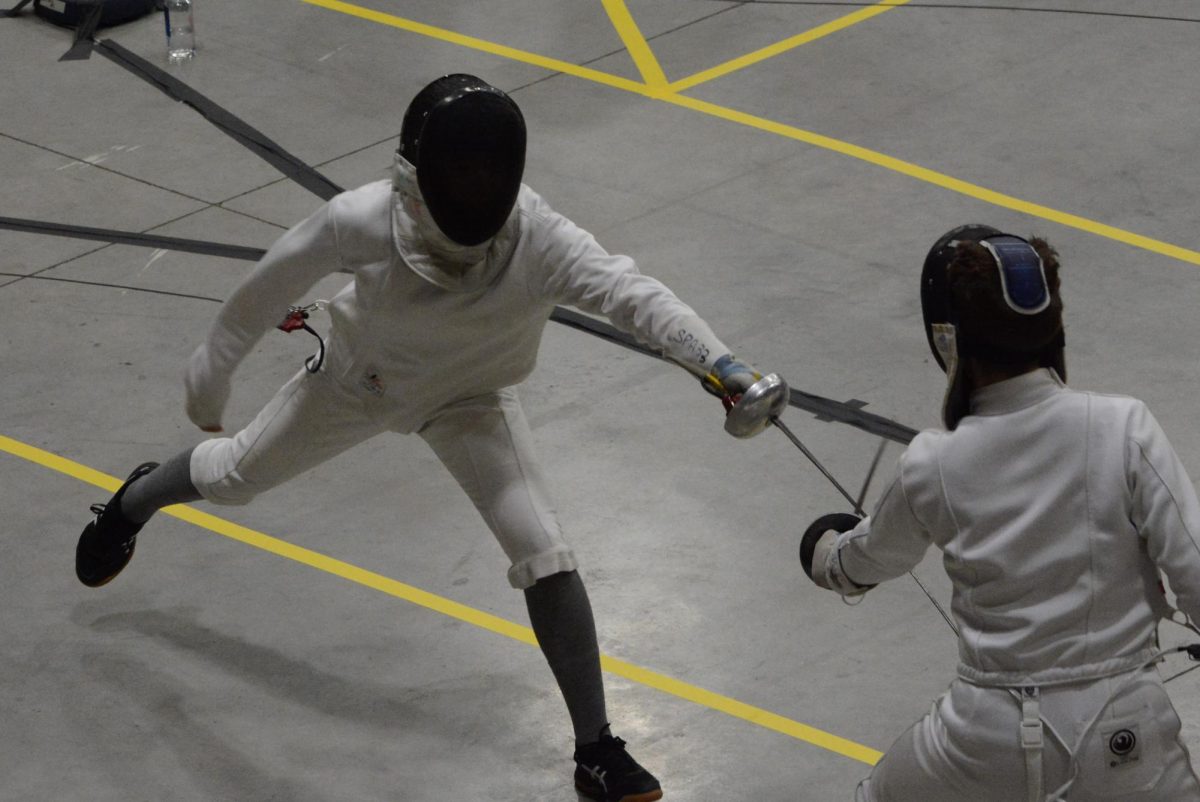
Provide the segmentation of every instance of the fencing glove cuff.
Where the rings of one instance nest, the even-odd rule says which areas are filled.
[[[736,396],[740,395],[750,388],[753,384],[762,378],[762,374],[751,366],[738,360],[733,354],[726,354],[717,360],[708,374],[701,379],[702,386],[710,393],[719,397]]]

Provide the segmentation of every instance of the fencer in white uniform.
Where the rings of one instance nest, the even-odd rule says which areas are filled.
[[[923,277],[923,305],[931,343],[949,378],[944,414],[947,431],[922,431],[900,457],[898,471],[867,519],[819,520],[805,536],[810,574],[818,584],[849,596],[906,573],[920,562],[930,545],[940,549],[953,589],[952,612],[960,634],[958,676],[925,717],[900,736],[856,792],[857,802],[1016,802],[1022,800],[1154,800],[1165,802],[1200,800],[1200,787],[1180,735],[1181,724],[1156,670],[1157,625],[1170,609],[1159,580],[1162,572],[1184,614],[1200,621],[1200,505],[1184,467],[1146,405],[1134,398],[1077,391],[1066,386],[1057,257],[1043,241],[1027,242],[980,225],[953,229],[931,249]]]
[[[594,625],[574,554],[562,535],[515,388],[533,370],[543,330],[556,304],[566,304],[603,317],[700,378],[706,389],[735,396],[762,376],[735,358],[701,318],[660,282],[640,273],[631,258],[607,253],[591,235],[552,209],[521,180],[525,151],[524,120],[512,99],[474,76],[452,75],[436,80],[418,94],[406,113],[391,177],[339,195],[281,237],[228,299],[186,368],[187,414],[204,431],[220,431],[234,371],[251,349],[318,280],[341,270],[353,278],[327,305],[332,325],[319,359],[300,369],[249,425],[230,437],[210,439],[163,465],[141,465],[84,531],[77,549],[77,574],[88,585],[105,584],[129,562],[140,526],[162,505],[201,498],[220,504],[240,504],[381,432],[418,433],[468,494],[508,556],[508,582],[525,591],[533,628],[567,702],[577,740],[575,786],[585,797],[602,802],[646,802],[662,797],[659,784],[608,731]]]
[[[571,551],[562,540],[533,454],[514,387],[533,371],[542,332],[556,304],[568,304],[603,316],[701,377],[728,351],[701,319],[660,282],[640,273],[630,257],[608,254],[591,235],[551,209],[532,189],[522,186],[511,216],[493,239],[468,249],[444,241],[425,217],[413,166],[396,154],[392,177],[338,196],[280,238],[222,308],[207,339],[192,356],[187,373],[188,415],[201,428],[218,426],[234,369],[264,333],[279,323],[282,310],[328,274],[343,269],[355,278],[329,302],[331,328],[320,372],[299,371],[250,426],[231,438],[205,441],[192,452],[192,483],[211,502],[235,505],[383,431],[420,434],[470,494],[510,557],[512,586],[525,589],[544,576],[577,567]],[[513,441],[498,448],[496,436]]]

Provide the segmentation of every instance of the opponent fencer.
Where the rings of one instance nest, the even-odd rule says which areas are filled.
[[[204,431],[219,432],[234,370],[260,338],[320,279],[342,269],[354,278],[328,305],[332,326],[319,358],[311,359],[243,430],[228,438],[210,439],[162,464],[141,464],[87,526],[77,547],[77,575],[89,587],[106,584],[129,563],[141,526],[163,505],[203,499],[219,504],[244,504],[259,494],[382,432],[416,433],[430,446],[476,506],[509,558],[508,581],[525,594],[532,627],[566,701],[576,740],[574,784],[584,797],[605,802],[646,802],[662,798],[659,784],[609,731],[593,615],[574,555],[560,531],[515,387],[531,373],[545,324],[558,303],[600,315],[697,376],[709,391],[736,395],[762,376],[732,355],[701,318],[661,283],[640,273],[630,258],[605,252],[589,234],[552,209],[522,181],[527,132],[520,108],[506,93],[471,75],[455,74],[435,80],[416,95],[405,113],[391,177],[337,196],[280,238],[224,304],[204,342],[194,351],[186,370],[187,416]]]
[[[1158,572],[1164,574],[1181,610],[1194,621],[1200,614],[1200,506],[1184,468],[1146,404],[1132,398],[1073,390],[1066,385],[1058,254],[1042,239],[1025,240],[979,224],[955,228],[936,242],[924,262],[921,297],[929,345],[948,378],[942,414],[946,429],[919,433],[900,458],[897,475],[866,519],[839,513],[818,519],[804,535],[800,557],[813,581],[848,598],[916,567],[931,544],[939,548],[953,588],[952,609],[959,634],[958,676],[927,715],[899,738],[856,790],[857,802],[980,802],[1117,800],[1200,801],[1200,786],[1180,737],[1181,724],[1156,669],[1157,623],[1170,612]]]

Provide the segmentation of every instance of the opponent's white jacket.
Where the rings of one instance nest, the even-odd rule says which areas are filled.
[[[278,239],[222,308],[205,342],[194,353],[187,369],[188,414],[198,426],[217,426],[227,399],[233,371],[263,334],[281,322],[291,305],[323,277],[340,270],[355,277],[328,305],[332,323],[323,370],[363,404],[368,414],[400,432],[413,432],[445,405],[519,383],[533,371],[542,331],[556,304],[566,304],[609,318],[613,324],[701,377],[710,371],[712,362],[729,351],[698,316],[659,281],[641,274],[630,257],[608,254],[591,235],[551,209],[538,194],[523,185],[512,214],[496,238],[473,248],[457,246],[438,235],[421,203],[412,167],[398,157],[392,177],[337,196]]]
[[[975,391],[970,412],[953,432],[927,431],[917,436],[900,459],[898,473],[868,518],[837,539],[837,552],[845,575],[862,586],[899,576],[919,563],[931,542],[944,552],[944,566],[953,584],[952,610],[960,629],[960,677],[975,684],[994,686],[1046,685],[1112,675],[1138,667],[1152,654],[1156,623],[1166,609],[1157,571],[1163,571],[1182,611],[1200,621],[1200,506],[1184,468],[1146,405],[1135,399],[1067,389],[1052,370],[1041,369]]]

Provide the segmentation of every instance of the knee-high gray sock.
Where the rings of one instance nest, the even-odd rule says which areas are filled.
[[[135,523],[145,523],[160,508],[174,504],[199,500],[203,497],[195,488],[190,477],[190,460],[193,449],[187,449],[164,462],[148,474],[130,484],[121,498],[120,511],[123,517]]]
[[[569,711],[577,744],[594,743],[608,724],[594,619],[587,594],[578,571],[558,573],[540,580],[524,592],[533,630],[560,688]]]

